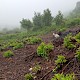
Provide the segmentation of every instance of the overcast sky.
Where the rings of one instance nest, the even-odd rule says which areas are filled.
[[[51,11],[53,16],[56,15],[59,10],[63,11],[61,12],[66,12],[71,10],[75,8],[76,4],[77,1],[80,1],[80,0],[4,0],[0,0],[0,25],[6,25],[7,28],[9,24],[11,26],[15,26],[19,25],[19,21],[23,18],[31,19],[34,15],[34,11],[37,12],[41,12],[42,13],[44,9],[45,9],[49,8]]]

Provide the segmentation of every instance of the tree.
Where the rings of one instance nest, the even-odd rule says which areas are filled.
[[[44,26],[51,26],[52,20],[53,19],[51,15],[51,11],[49,9],[45,9],[47,10],[44,10],[43,16],[43,20]]]
[[[61,11],[58,11],[58,15],[54,18],[54,20],[56,24],[56,25],[60,25],[64,24],[63,17],[63,13],[62,15]]]
[[[36,13],[35,11],[33,19],[33,23],[35,27],[42,27],[42,23],[43,25],[42,20],[42,15],[40,13]]]
[[[21,27],[25,29],[29,29],[33,27],[33,26],[32,22],[28,19],[24,19],[24,17],[21,22],[20,20],[21,26]]]

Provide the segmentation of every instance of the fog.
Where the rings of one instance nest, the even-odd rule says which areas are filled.
[[[19,23],[22,18],[26,18],[31,20],[31,19],[34,15],[34,11],[37,12],[41,12],[42,13],[44,9],[45,9],[49,8],[51,11],[53,16],[55,16],[60,9],[62,12],[62,13],[66,13],[74,9],[76,5],[76,2],[80,0],[0,0],[0,29],[6,27],[7,28],[11,28],[11,29],[15,27],[19,27],[20,25],[20,23]]]

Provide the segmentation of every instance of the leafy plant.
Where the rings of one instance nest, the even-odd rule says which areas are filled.
[[[15,54],[11,51],[9,50],[3,53],[3,57],[4,57],[8,58],[14,55]]]
[[[22,43],[15,43],[13,47],[14,50],[17,49],[21,48],[25,45]]]
[[[55,47],[51,44],[46,44],[42,42],[40,45],[39,47],[38,45],[37,51],[37,55],[43,57],[47,58],[48,57],[48,53]]]
[[[75,58],[76,56],[77,58],[80,62],[80,46],[76,52]]]
[[[41,43],[42,39],[41,41],[41,38],[33,37],[29,37],[31,38],[26,38],[24,41],[30,44]]]
[[[71,49],[75,48],[76,47],[73,43],[72,45],[71,38],[72,36],[70,34],[68,35],[64,38],[64,44],[63,44],[66,48]]]
[[[35,78],[31,75],[33,74],[28,73],[30,74],[27,74],[23,77],[25,77],[25,80],[33,80]]]
[[[75,38],[78,43],[80,43],[80,32],[77,34],[76,34]]]
[[[57,60],[55,60],[56,65],[65,63],[67,61],[64,56],[60,55],[59,54]]]
[[[41,71],[41,66],[39,65],[37,65],[32,68],[32,72],[36,73],[40,71]]]
[[[74,78],[74,74],[69,74],[63,75],[65,74],[61,74],[57,73],[59,74],[55,74],[53,78],[50,80],[74,80],[75,76]]]

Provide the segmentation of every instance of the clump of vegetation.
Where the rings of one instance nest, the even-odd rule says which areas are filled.
[[[80,42],[80,31],[75,37],[76,40],[79,44]]]
[[[29,37],[31,38],[26,38],[25,41],[30,44],[41,43],[42,39],[41,41],[41,38],[33,37]]]
[[[13,50],[18,49],[23,47],[25,45],[21,42],[19,43],[15,43],[13,46]]]
[[[31,75],[33,74],[28,73],[30,74],[25,74],[24,78],[25,76],[25,80],[33,80],[35,78]]]
[[[49,43],[50,44],[46,44],[42,42],[40,45],[39,47],[38,45],[37,51],[37,55],[43,57],[47,58],[48,57],[48,53],[55,47],[53,45]]]
[[[50,80],[74,80],[75,77],[74,74],[69,74],[63,75],[65,74],[61,74],[57,73],[59,74],[55,74],[53,78]]]
[[[67,22],[67,26],[72,27],[72,26],[76,26],[80,25],[80,18],[72,18],[74,19],[69,19]]]
[[[71,49],[75,48],[76,46],[73,44],[72,44],[71,40],[72,36],[70,34],[68,35],[64,38],[64,44],[63,44],[66,48]]]
[[[56,59],[55,61],[56,65],[62,64],[66,62],[67,61],[63,55],[58,55],[57,61]]]
[[[76,57],[80,62],[80,46],[77,51],[76,52],[75,58]]]
[[[14,55],[15,54],[11,51],[9,50],[3,53],[3,57],[4,57],[8,58]]]
[[[53,69],[53,72],[56,72],[57,69],[60,68],[61,64],[62,66],[64,62],[65,63],[67,61],[63,55],[58,55],[57,60],[55,60],[56,67]]]
[[[32,72],[37,73],[41,71],[41,66],[39,65],[37,65],[32,68]]]

